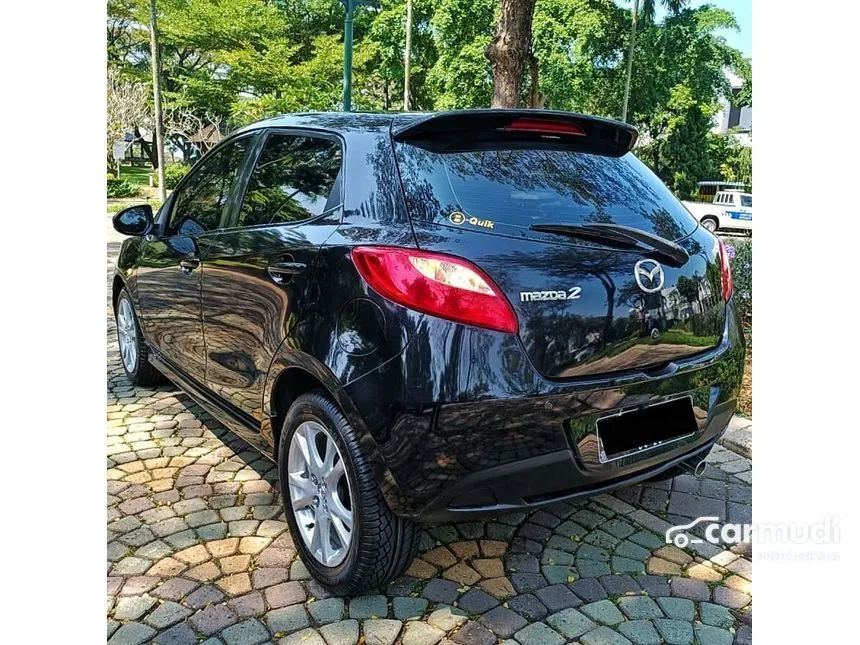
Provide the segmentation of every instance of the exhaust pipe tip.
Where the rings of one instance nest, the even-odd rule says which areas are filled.
[[[694,474],[697,478],[701,478],[703,475],[707,465],[704,459],[697,463],[694,470]]]

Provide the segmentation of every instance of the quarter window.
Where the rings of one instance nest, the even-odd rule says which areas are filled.
[[[297,222],[315,217],[338,205],[336,195],[339,191],[334,190],[341,167],[341,148],[338,143],[327,139],[279,134],[270,134],[250,178],[239,215],[238,226],[243,227]]]
[[[252,141],[252,137],[244,137],[224,146],[192,171],[192,175],[184,182],[175,198],[170,220],[169,233],[193,236],[217,229],[220,224],[230,193],[231,187]]]

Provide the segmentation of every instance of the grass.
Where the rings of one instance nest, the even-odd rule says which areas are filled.
[[[155,171],[149,166],[142,167],[138,166],[130,166],[124,165],[120,167],[120,178],[128,181],[131,183],[142,186],[149,186],[149,175]]]
[[[738,413],[747,418],[752,418],[752,336],[750,331],[747,336],[747,348],[745,360],[745,368],[738,401]]]

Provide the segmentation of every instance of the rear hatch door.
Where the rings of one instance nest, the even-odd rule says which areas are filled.
[[[716,239],[704,232],[662,182],[629,151],[637,134],[625,124],[564,113],[492,110],[395,119],[391,133],[412,224],[420,248],[466,258],[484,270],[506,294],[518,315],[520,340],[537,369],[547,378],[566,379],[654,368],[705,351],[719,343],[726,313],[720,285],[719,254]]]

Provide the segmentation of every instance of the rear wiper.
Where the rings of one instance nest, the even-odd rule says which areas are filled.
[[[530,230],[541,232],[552,233],[594,241],[619,248],[628,248],[633,249],[645,247],[656,252],[668,260],[671,265],[680,267],[689,260],[689,255],[685,249],[676,243],[638,229],[622,225],[605,223],[587,223],[578,225],[568,224],[537,224],[529,226]]]

